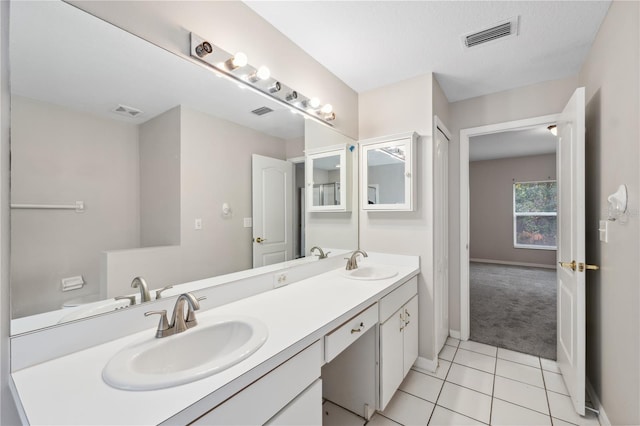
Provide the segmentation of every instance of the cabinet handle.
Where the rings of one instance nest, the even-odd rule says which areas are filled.
[[[403,316],[402,312],[400,312],[399,316],[401,324],[400,328],[400,332],[401,331],[405,328],[406,324],[404,319]]]
[[[410,318],[410,316],[409,312],[405,309],[406,318]],[[405,321],[405,326],[409,324],[411,320],[407,319]]]
[[[359,326],[359,328],[351,330],[351,334],[357,333],[361,332],[364,327],[364,323],[362,321]]]

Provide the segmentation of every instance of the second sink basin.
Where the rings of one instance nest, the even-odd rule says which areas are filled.
[[[113,387],[126,390],[150,390],[166,388],[192,382],[219,372],[234,365],[247,358],[261,347],[267,339],[268,333],[266,326],[259,320],[248,317],[227,317],[220,319],[210,319],[203,321],[195,327],[179,334],[163,338],[151,338],[123,349],[110,360],[104,369],[102,375],[105,382]]]
[[[381,265],[364,265],[352,270],[344,270],[343,273],[347,278],[358,280],[378,280],[390,278],[394,277],[398,274],[397,270],[387,266]]]

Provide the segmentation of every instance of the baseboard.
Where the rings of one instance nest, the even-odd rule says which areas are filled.
[[[482,259],[470,258],[470,262],[486,263],[493,264],[507,265],[514,266],[533,267],[549,269],[557,269],[555,265],[542,264],[522,262],[503,261],[499,260],[486,259]]]
[[[456,339],[460,340],[461,335],[460,331],[451,329],[449,331],[449,336]]]
[[[435,373],[437,369],[438,365],[438,359],[432,360],[427,359],[423,357],[418,357],[416,361],[412,367],[418,370],[424,370],[431,373]]]
[[[599,411],[598,420],[599,418],[600,425],[605,426],[611,426],[612,424],[609,419],[600,401],[596,392],[588,379],[587,378],[585,383],[587,392],[589,395],[595,409]]]

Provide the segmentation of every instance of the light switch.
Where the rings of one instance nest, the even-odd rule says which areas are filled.
[[[202,228],[202,219],[200,218],[196,218],[194,222],[194,229],[197,230],[201,230]]]
[[[598,228],[599,234],[599,238],[601,242],[605,242],[606,244],[608,241],[608,229],[609,221],[607,220],[600,220],[599,223],[599,230]]]
[[[245,216],[244,221],[244,227],[247,228],[251,228],[252,226],[252,218],[250,217],[246,218]]]

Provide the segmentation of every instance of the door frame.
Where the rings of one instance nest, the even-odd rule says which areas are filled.
[[[459,244],[460,298],[460,340],[468,340],[470,336],[470,306],[469,283],[469,263],[470,259],[468,247],[470,236],[470,222],[469,199],[470,194],[469,183],[469,141],[470,137],[490,134],[553,123],[557,121],[559,114],[541,116],[475,127],[460,130],[459,144],[460,148],[460,170],[459,174],[460,180],[460,229]]]

